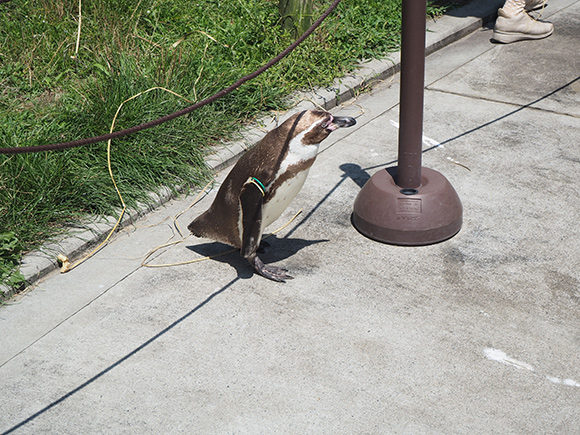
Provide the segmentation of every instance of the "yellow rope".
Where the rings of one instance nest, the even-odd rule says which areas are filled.
[[[205,191],[214,181],[213,178],[211,181],[207,183],[196,197],[192,203],[185,209],[180,212],[176,215],[175,215],[173,219],[175,228],[176,228],[182,238],[182,240],[186,238],[185,237],[182,232],[177,220],[180,216],[193,207],[199,200],[201,196]]]
[[[67,272],[78,266],[91,257],[103,247],[109,240],[118,227],[123,217],[126,210],[126,205],[119,190],[112,171],[111,162],[111,139],[107,143],[107,161],[109,173],[114,186],[123,207],[119,217],[116,223],[103,242],[102,242],[92,251],[84,257],[75,263],[71,265],[70,260],[62,253],[57,256],[57,258],[61,263],[61,273]],[[119,113],[124,104],[142,95],[154,90],[163,90],[185,100],[189,101],[189,100],[170,90],[160,87],[154,87],[139,93],[123,101],[118,108],[111,124],[110,133],[113,132],[115,123]]]
[[[81,32],[82,22],[82,0],[79,0],[78,9],[78,14],[79,12],[78,19],[78,26],[76,43],[75,48],[75,52],[74,56],[71,56],[72,60],[77,58],[79,49]]]

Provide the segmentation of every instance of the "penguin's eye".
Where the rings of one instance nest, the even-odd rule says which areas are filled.
[[[332,124],[333,118],[334,117],[330,116],[329,117],[322,121],[320,125],[320,127],[325,129],[329,127]]]

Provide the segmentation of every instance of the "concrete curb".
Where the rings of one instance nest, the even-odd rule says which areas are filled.
[[[364,89],[376,82],[384,80],[398,73],[400,69],[400,52],[393,52],[387,59],[366,61],[353,73],[345,77],[335,80],[331,86],[296,95],[293,99],[296,103],[291,110],[277,117],[266,117],[260,121],[260,126],[247,129],[242,134],[242,139],[225,145],[205,160],[212,171],[217,172],[233,164],[247,149],[264,135],[264,131],[270,130],[286,118],[297,111],[319,107],[329,110],[353,98]],[[58,270],[59,266],[56,258],[59,253],[63,253],[72,261],[95,246],[106,238],[117,219],[112,217],[88,223],[76,234],[69,235],[60,242],[45,245],[39,250],[23,257],[21,271],[28,285],[32,285],[50,273]],[[494,19],[498,9],[503,4],[503,0],[485,1],[476,0],[461,8],[454,10],[437,20],[427,22],[426,56],[458,40],[475,31]],[[118,228],[126,227],[144,215],[174,198],[170,190],[166,190],[154,196],[154,202],[135,211],[128,212]],[[9,298],[13,293],[0,287],[0,300]]]

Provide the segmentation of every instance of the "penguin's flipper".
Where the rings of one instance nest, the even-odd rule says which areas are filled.
[[[244,258],[248,258],[256,253],[259,247],[261,238],[262,216],[262,209],[264,194],[257,186],[248,181],[242,188],[240,195],[241,221],[242,226],[241,237],[241,254]]]
[[[257,252],[259,248],[261,240],[262,222],[262,208],[264,195],[264,191],[257,185],[253,182],[247,182],[243,187],[240,196],[242,232],[241,237],[242,246],[240,251],[242,256],[248,260],[257,273],[269,279],[279,282],[285,282],[286,279],[293,279],[293,277],[287,274],[285,269],[273,266],[266,266],[257,256]]]

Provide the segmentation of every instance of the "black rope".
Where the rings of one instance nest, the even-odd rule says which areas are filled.
[[[188,107],[173,113],[145,123],[126,129],[94,137],[67,142],[45,145],[21,147],[8,147],[0,148],[0,154],[21,154],[25,153],[61,150],[95,143],[105,141],[138,132],[158,125],[194,111],[199,108],[211,103],[235,90],[248,81],[257,77],[287,56],[311,34],[332,12],[337,7],[341,0],[334,0],[327,10],[322,14],[310,28],[293,43],[269,62],[250,74],[241,78],[233,84],[209,97]]]

